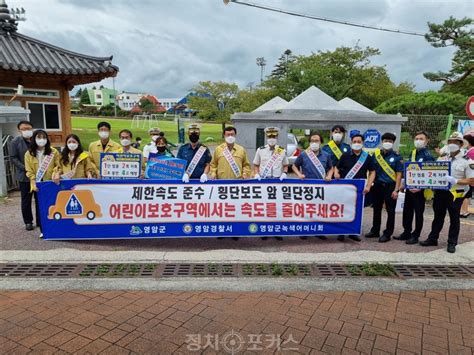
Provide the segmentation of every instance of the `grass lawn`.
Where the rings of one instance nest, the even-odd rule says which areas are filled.
[[[129,129],[133,134],[133,140],[138,136],[142,138],[142,147],[150,141],[148,133],[148,123],[144,129],[142,122],[140,128],[136,128],[136,125],[131,129],[132,119],[93,118],[73,116],[72,119],[72,123],[73,133],[78,135],[84,148],[87,149],[91,142],[99,139],[97,132],[97,124],[102,121],[106,121],[110,123],[112,127],[111,137],[114,141],[119,142],[118,135],[122,129]],[[211,123],[203,123],[201,126],[201,141],[206,142],[207,137],[211,137],[215,143],[223,142],[221,124]],[[161,131],[165,132],[165,136],[169,142],[176,143],[178,142],[178,131],[177,124],[172,121],[159,121],[157,125]]]

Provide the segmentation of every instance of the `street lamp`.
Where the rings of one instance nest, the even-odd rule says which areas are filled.
[[[263,76],[264,68],[266,65],[266,61],[264,57],[257,57],[256,60],[256,64],[261,67],[261,84],[263,81]]]

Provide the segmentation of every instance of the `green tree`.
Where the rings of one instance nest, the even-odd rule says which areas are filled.
[[[78,88],[80,89],[78,90],[77,91],[74,95],[75,98],[81,98],[82,92],[82,88]]]
[[[368,47],[362,48],[357,45],[353,47],[340,47],[332,51],[319,51],[308,56],[302,55],[295,56],[294,60],[288,62],[288,73],[287,77],[270,76],[262,85],[267,88],[273,90],[280,96],[288,101],[311,86],[315,85],[334,99],[339,100],[345,97],[349,97],[372,109],[389,98],[402,94],[413,92],[413,85],[405,82],[397,85],[392,82],[384,66],[376,66],[370,63],[371,57],[381,54],[378,49]]]
[[[402,113],[403,114],[445,115],[451,114],[460,115],[464,115],[465,104],[468,97],[458,94],[441,92],[429,91],[422,93],[414,93],[400,96],[387,100],[375,108],[375,111],[379,113],[392,114]]]
[[[220,82],[203,81],[191,90],[196,94],[189,97],[189,107],[197,111],[197,114],[199,118],[207,120],[216,120],[224,123],[229,121],[232,113],[236,112],[238,105],[237,97],[239,90],[237,84],[218,81]]]
[[[85,90],[82,90],[80,98],[80,105],[86,105],[91,104],[91,103],[87,88],[83,89]]]
[[[467,96],[473,95],[474,91],[474,75],[470,75],[461,81],[453,84],[443,84],[441,91],[444,92],[456,93],[461,94]]]
[[[278,60],[278,62],[275,66],[270,75],[273,78],[281,80],[282,79],[286,79],[288,78],[289,68],[289,64],[293,62],[295,59],[295,57],[290,49],[286,49],[283,53]]]
[[[260,87],[253,90],[240,90],[237,95],[237,112],[251,112],[266,102],[270,100],[278,94],[273,90]]]
[[[429,33],[425,34],[425,39],[434,47],[438,48],[452,46],[456,48],[452,60],[451,69],[448,73],[439,71],[435,73],[431,72],[424,73],[424,77],[432,81],[441,81],[448,85],[454,85],[463,81],[472,76],[474,69],[474,27],[473,29],[474,19],[466,17],[460,20],[455,19],[451,16],[441,24],[428,23]]]

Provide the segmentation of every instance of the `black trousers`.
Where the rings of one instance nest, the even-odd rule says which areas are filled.
[[[371,190],[372,191],[373,213],[373,222],[371,231],[379,235],[381,227],[381,221],[383,204],[385,203],[386,208],[387,212],[387,219],[386,228],[383,233],[388,236],[392,235],[394,231],[395,220],[395,216],[396,200],[392,199],[391,195],[395,188],[395,183],[384,184],[376,182]]]
[[[437,240],[443,227],[446,214],[448,211],[450,219],[450,224],[448,234],[448,244],[453,244],[457,246],[460,229],[460,211],[464,198],[457,198],[453,201],[453,196],[450,191],[438,190],[434,194],[433,204],[434,216],[431,232],[429,234],[428,239]]]
[[[36,192],[32,193],[30,191],[30,182],[19,182],[19,186],[21,194],[21,207],[23,220],[25,224],[32,224],[33,222],[32,205],[32,201],[33,195],[35,200],[36,220],[36,224],[40,227],[40,223],[39,210],[38,201]]]
[[[424,221],[425,199],[423,190],[413,193],[406,189],[405,194],[405,200],[403,210],[403,222],[404,233],[410,234],[414,237],[419,238],[422,230]],[[414,216],[415,218],[415,227],[412,234],[412,227]]]

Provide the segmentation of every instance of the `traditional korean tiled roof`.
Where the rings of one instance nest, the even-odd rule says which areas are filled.
[[[21,34],[17,32],[17,23],[12,17],[8,15],[8,10],[4,1],[0,1],[0,69],[44,74],[78,76],[86,76],[91,75],[103,77],[115,76],[119,68],[111,64],[112,56],[108,57],[94,57],[70,51],[41,41]]]

